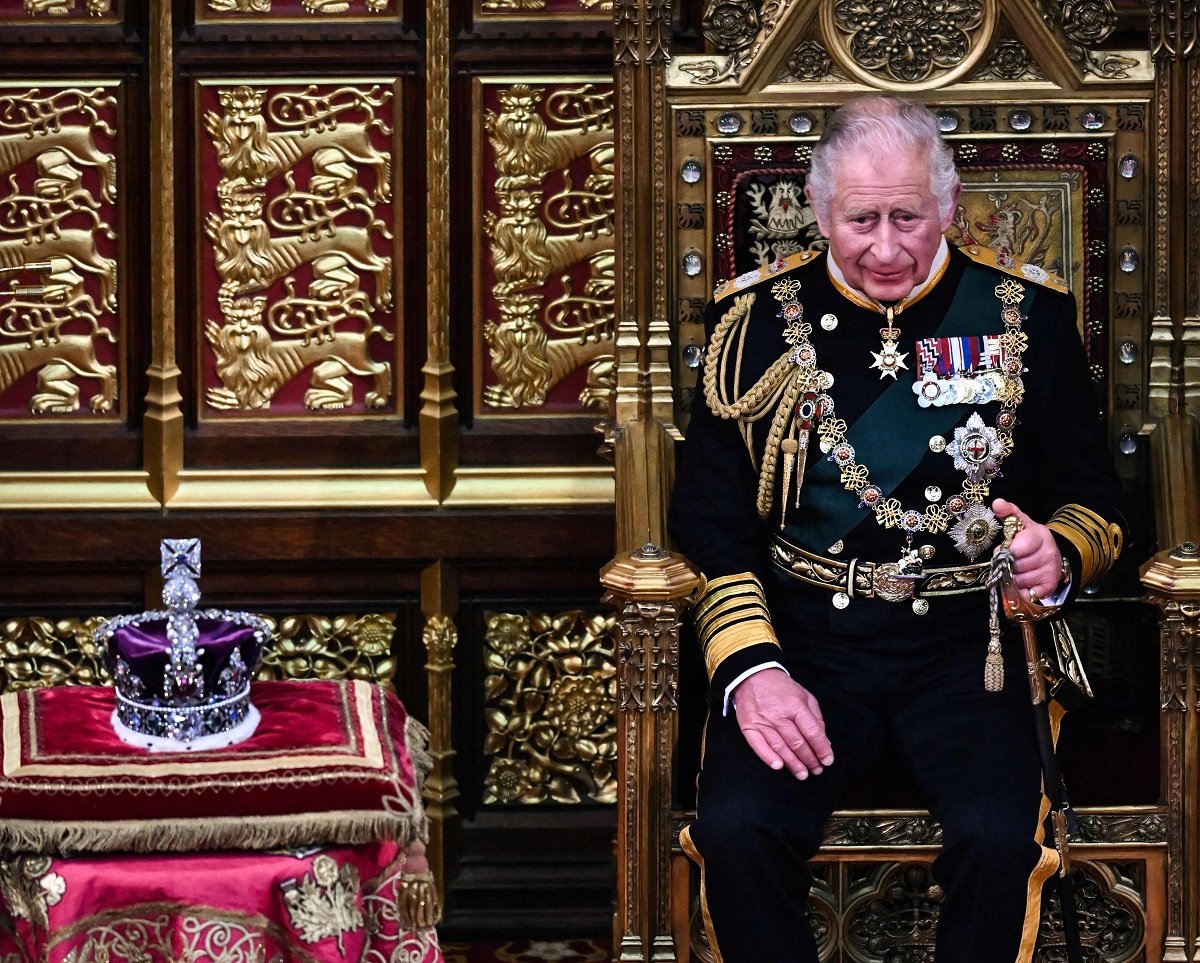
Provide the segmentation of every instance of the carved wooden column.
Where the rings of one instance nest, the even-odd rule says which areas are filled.
[[[452,683],[454,671],[453,651],[458,641],[458,630],[452,618],[457,604],[457,585],[454,571],[445,563],[438,560],[422,572],[422,608],[427,619],[421,636],[429,657],[425,667],[427,672],[429,748],[433,766],[426,780],[424,794],[426,811],[430,821],[429,865],[437,884],[441,905],[446,906],[447,873],[456,856],[454,840],[448,838],[448,828],[456,828],[458,816],[454,801],[460,794],[453,770],[454,750],[452,744]]]
[[[146,412],[143,421],[143,460],[150,492],[164,506],[179,488],[179,474],[183,467],[184,421],[179,383],[182,374],[176,359],[175,237],[174,106],[177,95],[174,84],[174,33],[171,4],[163,3],[150,5],[150,83],[153,106],[149,120],[151,141],[150,192],[152,245],[151,272],[152,284],[151,357],[147,372]]]
[[[670,358],[671,338],[668,309],[667,222],[667,128],[666,69],[670,56],[671,6],[669,0],[616,0],[614,7],[614,71],[617,105],[616,166],[619,200],[617,212],[616,381],[612,421],[605,440],[611,445],[616,471],[617,549],[625,552],[647,540],[665,541],[665,507],[673,472],[674,408]]]
[[[1161,552],[1142,567],[1141,578],[1151,603],[1162,609],[1160,644],[1161,648],[1160,701],[1162,712],[1162,766],[1167,818],[1167,916],[1163,961],[1194,961],[1200,929],[1200,760],[1196,759],[1200,741],[1200,678],[1200,546],[1190,541],[1174,549]]]
[[[672,792],[672,763],[677,725],[677,693],[680,624],[699,580],[682,557],[648,543],[634,552],[616,558],[601,571],[601,582],[609,592],[604,600],[618,610],[618,721],[619,769],[617,838],[618,870],[614,942],[619,961],[675,961],[677,957],[671,931],[670,856],[669,847]]]

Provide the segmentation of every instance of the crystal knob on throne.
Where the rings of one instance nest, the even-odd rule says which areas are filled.
[[[100,625],[94,633],[95,642],[106,650],[108,665],[115,682],[116,707],[112,716],[113,729],[125,743],[155,751],[209,750],[234,745],[252,736],[261,718],[250,700],[250,683],[271,629],[262,617],[246,612],[213,609],[199,610],[200,539],[164,539],[161,545],[164,610],[119,616]]]

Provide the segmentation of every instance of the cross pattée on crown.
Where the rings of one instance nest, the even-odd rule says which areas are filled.
[[[185,574],[193,578],[199,578],[201,574],[201,564],[200,559],[201,543],[199,538],[189,539],[163,539],[161,543],[161,570],[164,579]],[[182,568],[183,572],[177,572]]]

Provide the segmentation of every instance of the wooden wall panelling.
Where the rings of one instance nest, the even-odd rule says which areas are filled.
[[[3,169],[15,186],[6,196],[3,267],[7,268],[0,351],[7,358],[0,393],[0,498],[27,506],[55,498],[55,491],[80,479],[79,469],[105,473],[103,481],[92,489],[99,500],[138,488],[140,476],[136,430],[137,392],[144,390],[143,298],[127,274],[145,250],[143,201],[133,189],[143,171],[144,133],[136,122],[145,112],[139,39],[145,23],[113,3],[95,7],[94,17],[69,0],[55,11],[10,4],[0,11],[0,47],[6,51],[4,74]],[[44,356],[57,335],[76,373]],[[35,483],[31,471],[49,472]]]
[[[584,867],[589,885],[557,896],[559,924],[590,920],[602,934],[610,898],[611,805],[536,804],[513,811],[483,804],[481,754],[459,747],[457,727],[483,725],[479,668],[463,683],[463,660],[482,651],[485,607],[537,612],[600,611],[595,574],[613,547],[613,470],[597,452],[607,397],[559,409],[483,412],[475,403],[476,377],[483,377],[474,293],[491,255],[476,244],[476,160],[487,141],[482,116],[473,109],[474,82],[515,85],[532,78],[602,104],[609,65],[609,10],[557,7],[489,21],[466,0],[351,0],[349,7],[295,0],[179,0],[142,5],[115,0],[108,17],[19,18],[0,0],[0,44],[22,52],[0,66],[0,78],[30,88],[97,78],[120,84],[118,231],[123,379],[119,420],[0,418],[0,618],[5,626],[51,625],[159,604],[158,540],[196,535],[204,540],[205,600],[305,622],[344,661],[338,618],[366,619],[359,635],[375,650],[383,614],[397,613],[391,651],[399,694],[433,729],[438,773],[431,785],[435,865],[450,884],[450,922],[463,918],[453,885],[460,861],[492,873],[544,831],[570,843],[559,857],[559,879]],[[604,107],[550,119],[553,130],[601,146],[570,171],[585,206],[612,194],[611,163],[602,153]],[[519,894],[547,877],[530,865],[489,894],[489,912],[518,928],[551,921]],[[214,344],[231,351],[261,342],[264,328],[274,341],[264,370],[287,375],[279,386],[217,369]],[[392,364],[392,391],[380,409],[368,408],[366,364],[347,374],[344,332],[357,336],[361,359]],[[299,142],[285,106],[333,113],[319,151]],[[572,275],[573,294],[603,292],[607,277],[583,261],[554,268]],[[459,833],[454,795],[464,779],[475,795],[462,803],[474,822]],[[252,141],[248,165],[225,151],[223,139]],[[384,255],[392,260],[391,307],[380,296]],[[308,243],[326,246],[317,257],[281,258]],[[217,261],[217,243],[256,256]],[[311,242],[293,219],[313,215]],[[555,192],[566,186],[566,167],[555,167]],[[313,411],[311,406],[346,400],[349,407]],[[384,174],[377,157],[391,153],[391,174]],[[332,211],[333,241],[319,222]],[[585,697],[603,682],[581,681]]]
[[[611,331],[611,148],[609,13],[565,4],[483,4],[466,0],[451,6],[449,165],[450,349],[461,421],[458,468],[446,507],[495,512],[501,500],[563,504],[558,514],[530,520],[540,544],[509,540],[510,559],[454,559],[456,591],[452,738],[461,828],[446,845],[456,847],[456,874],[449,876],[444,933],[466,937],[604,934],[611,907],[612,804],[573,796],[556,782],[556,792],[507,794],[533,772],[524,761],[507,761],[512,748],[487,727],[506,711],[497,704],[519,687],[507,670],[541,680],[514,739],[553,728],[549,654],[535,665],[488,645],[489,616],[495,638],[497,623],[577,610],[604,617],[594,576],[612,547],[612,467],[601,457],[595,424],[607,417],[607,385],[597,382],[582,404],[589,369],[602,360]],[[559,684],[586,701],[604,690],[593,650],[579,662],[577,679]],[[508,523],[495,516],[497,539]]]
[[[186,227],[196,251],[179,316],[188,318],[189,427],[186,464],[175,506],[253,505],[255,481],[270,483],[284,504],[430,504],[421,477],[412,387],[424,358],[411,352],[410,318],[425,319],[405,280],[411,269],[408,238],[422,251],[421,233],[408,231],[407,211],[424,206],[424,191],[408,169],[423,162],[405,147],[407,84],[420,64],[421,45],[403,21],[399,3],[303,6],[284,0],[255,11],[195,0],[179,40],[179,85],[188,116],[179,155],[188,170]],[[218,262],[215,248],[237,230],[255,232],[264,274],[236,256]],[[249,123],[266,154],[244,163],[217,148],[222,134],[236,143],[239,123]],[[243,375],[234,331],[253,332],[267,377],[259,386]],[[232,356],[224,377],[216,368],[217,348]],[[256,317],[258,297],[265,297],[263,324]],[[256,194],[264,201],[261,213],[253,209]]]

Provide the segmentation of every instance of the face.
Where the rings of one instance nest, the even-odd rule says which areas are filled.
[[[937,200],[931,189],[927,157],[914,151],[884,158],[848,156],[841,159],[835,172],[833,196],[824,217],[818,216],[819,228],[829,240],[829,252],[851,286],[880,301],[900,300],[928,277],[944,231],[950,226],[954,204],[946,218],[939,218]]]

